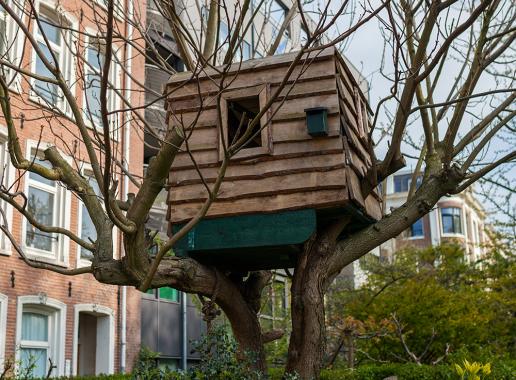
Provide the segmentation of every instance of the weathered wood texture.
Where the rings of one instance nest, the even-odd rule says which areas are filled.
[[[375,195],[364,198],[360,190],[360,185],[372,164],[370,140],[368,134],[370,126],[366,99],[336,51],[332,48],[321,51],[317,56],[305,57],[294,69],[285,87],[272,104],[263,133],[267,133],[273,145],[270,152],[251,155],[237,154],[231,162],[217,198],[206,216],[213,217],[270,212],[306,208],[318,209],[344,206],[350,202],[373,218],[379,218],[381,211],[380,199]],[[217,106],[219,96],[244,93],[243,88],[254,94],[257,88],[267,87],[268,98],[275,94],[295,55],[288,54],[244,62],[241,67],[232,66],[225,77],[214,71],[193,77],[191,73],[181,73],[171,78],[166,87],[168,95],[167,118],[170,126],[182,128],[188,139],[175,159],[169,178],[169,219],[173,224],[183,222],[195,216],[208,195],[206,186],[212,186],[217,176],[221,161],[221,135],[224,129],[220,127]],[[308,134],[304,109],[325,106],[328,110],[328,136],[314,138]]]

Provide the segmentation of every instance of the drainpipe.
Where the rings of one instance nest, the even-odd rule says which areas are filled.
[[[181,292],[181,302],[182,324],[182,342],[181,359],[182,361],[181,366],[184,371],[188,370],[187,369],[187,359],[188,355],[187,348],[188,343],[187,324],[187,292]]]
[[[121,286],[121,300],[120,304],[121,310],[121,323],[120,346],[120,373],[126,373],[126,359],[127,337],[127,286]],[[125,85],[126,90],[125,95],[126,99],[131,99],[131,79],[130,75],[132,67],[132,63],[131,59],[132,55],[132,45],[127,43],[125,51],[126,72]],[[123,143],[124,147],[123,164],[128,172],[129,170],[129,163],[130,127],[130,112],[125,114],[124,140]],[[134,13],[133,4],[133,0],[127,0],[127,9],[128,23],[126,23],[127,29],[127,36],[128,40],[132,40],[133,34],[133,26],[131,22]],[[126,198],[129,191],[129,178],[124,175],[124,192],[123,194]],[[123,252],[123,243],[121,242],[121,248],[120,252]]]

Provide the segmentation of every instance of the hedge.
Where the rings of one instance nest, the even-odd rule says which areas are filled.
[[[438,365],[434,366],[424,365],[419,366],[411,363],[402,364],[398,363],[387,363],[389,364],[367,365],[362,365],[353,370],[347,369],[322,370],[320,380],[382,380],[390,376],[397,376],[398,380],[458,380],[459,378],[451,366],[447,365]],[[512,380],[516,379],[516,360],[505,360],[492,363],[492,374],[485,379],[489,380]],[[126,374],[116,374],[112,375],[89,376],[83,377],[74,377],[73,380],[133,380],[132,375]],[[283,369],[277,368],[272,368],[269,372],[271,380],[282,380]],[[58,378],[61,380],[66,380],[70,378]]]
[[[389,364],[367,365],[360,366],[353,370],[347,369],[322,370],[320,380],[382,380],[390,376],[397,376],[398,380],[458,380],[459,378],[452,367],[447,365],[438,365],[434,366],[426,365],[420,365],[409,363],[404,364],[396,363],[387,363]],[[492,363],[492,374],[485,379],[494,380],[512,380],[516,379],[516,361],[503,361]],[[270,369],[271,380],[282,380],[283,369]]]

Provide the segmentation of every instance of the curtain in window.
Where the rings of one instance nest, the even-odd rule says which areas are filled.
[[[22,340],[33,341],[48,342],[48,316],[43,314],[28,312],[24,312],[22,318]]]
[[[29,186],[28,199],[28,210],[35,218],[38,222],[48,226],[53,226],[54,202],[54,194],[48,192],[31,186]],[[48,251],[52,251],[52,243],[54,239],[51,233],[47,233],[39,230],[27,222],[27,229],[26,244],[31,247]]]
[[[101,79],[100,74],[102,66],[103,68],[105,58],[103,54],[97,49],[90,45],[87,50],[87,62],[88,66],[87,68],[88,74],[86,74],[86,91],[86,99],[88,110],[93,122],[100,123],[101,119],[100,93]]]
[[[47,374],[47,370],[46,367],[48,359],[47,358],[47,349],[43,348],[20,348],[21,373],[26,374],[32,378],[45,378]]]
[[[49,323],[47,315],[25,311],[22,315],[22,333],[21,331],[22,346],[20,349],[20,354],[21,366],[23,373],[27,373],[33,377],[45,377],[46,373],[48,358],[48,327]],[[31,345],[39,347],[26,347],[23,345]]]

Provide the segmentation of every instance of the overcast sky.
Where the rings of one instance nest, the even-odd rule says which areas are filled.
[[[392,84],[380,74],[379,69],[384,48],[384,39],[381,32],[381,23],[375,19],[365,25],[354,34],[352,38],[346,41],[344,53],[347,57],[363,74],[370,83],[370,92],[371,106],[374,111],[379,100],[389,94],[389,90]],[[445,100],[451,84],[457,76],[463,59],[458,51],[448,56],[434,99],[435,102],[440,102]],[[509,148],[514,149],[516,142],[515,138],[507,133],[492,143],[488,152],[484,157],[484,162],[489,162],[507,153]],[[467,132],[475,121],[474,117],[484,115],[491,110],[491,106],[486,98],[475,102],[474,115],[466,117],[461,126],[460,134]],[[503,86],[497,85],[491,75],[483,75],[478,83],[475,93],[503,87],[514,88],[514,81]],[[421,125],[417,119],[418,115],[414,115],[416,119],[415,123],[409,127],[408,132],[415,141],[422,141],[423,132]],[[516,165],[513,163],[506,166],[504,171],[509,178],[511,186],[516,186]],[[391,124],[384,109],[379,114],[379,125]],[[387,138],[376,149],[378,157],[382,158],[386,150]],[[514,65],[501,64],[496,68],[514,73]],[[392,65],[388,55],[385,64],[386,72],[392,73]],[[442,137],[447,126],[446,119],[440,125],[440,136]],[[406,147],[403,151],[409,154],[418,154],[414,149]],[[341,30],[346,27],[346,20],[344,17],[339,24]],[[464,19],[468,13],[463,13],[461,17],[457,11],[452,16]],[[409,167],[415,166],[415,160],[406,159]],[[395,103],[391,102],[388,107],[392,112],[395,108]],[[498,100],[506,98],[507,94],[496,96]],[[461,37],[467,38],[469,32],[465,32]],[[502,192],[498,196],[506,196],[508,192]],[[340,1],[335,1],[334,7],[340,5]],[[515,197],[507,201],[513,202]],[[492,204],[487,209],[492,210]],[[511,126],[515,126],[514,119]],[[510,207],[516,207],[513,203]]]

